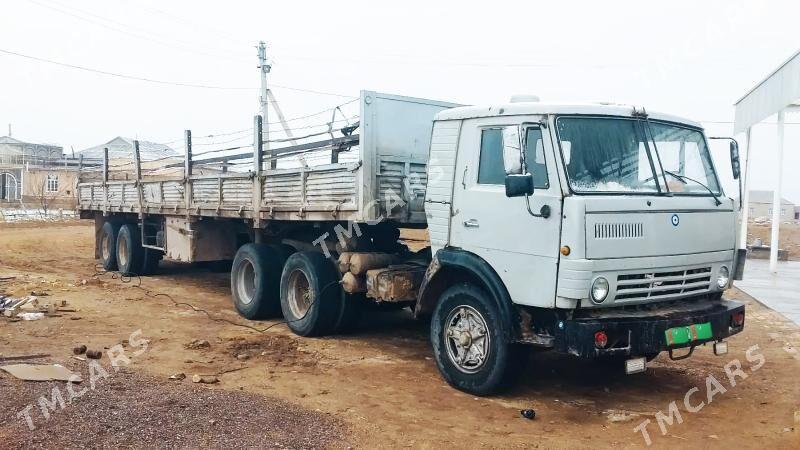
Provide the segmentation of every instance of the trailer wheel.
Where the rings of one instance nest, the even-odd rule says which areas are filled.
[[[128,223],[121,226],[117,237],[116,248],[116,256],[118,268],[121,273],[126,276],[139,275],[138,271],[141,270],[144,257],[144,249],[141,245],[141,239],[139,234],[138,225]]]
[[[263,319],[279,316],[281,311],[280,296],[280,281],[281,271],[286,260],[285,254],[272,246],[265,244],[248,243],[240,247],[235,256],[231,269],[231,290],[234,304],[239,314],[248,319]]]
[[[109,271],[113,271],[117,270],[117,262],[116,251],[117,237],[119,233],[119,225],[107,220],[103,225],[101,229],[99,244],[101,261],[104,270]]]
[[[503,388],[514,374],[514,368],[519,361],[516,347],[505,339],[504,328],[497,305],[484,290],[466,282],[449,288],[442,295],[434,310],[431,322],[431,339],[435,359],[440,372],[445,380],[454,388],[476,395],[490,395]]]
[[[303,336],[320,336],[333,331],[339,319],[342,305],[342,291],[340,285],[340,278],[337,268],[323,254],[315,252],[298,252],[291,255],[286,262],[281,276],[280,291],[281,307],[288,326],[295,334]]]

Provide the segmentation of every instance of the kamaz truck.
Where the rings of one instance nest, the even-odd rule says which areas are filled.
[[[727,352],[726,338],[742,331],[745,318],[744,305],[723,296],[745,261],[736,252],[736,204],[725,195],[702,127],[696,122],[631,106],[603,104],[546,104],[533,97],[517,97],[507,104],[468,106],[362,90],[359,97],[359,118],[321,140],[263,149],[260,116],[255,118],[252,151],[201,162],[244,161],[237,169],[198,172],[189,132],[178,175],[148,173],[136,154],[133,174],[115,178],[106,157],[100,170],[82,172],[78,190],[82,218],[94,218],[97,234],[96,255],[107,269],[136,275],[153,272],[161,258],[187,262],[231,261],[232,304],[245,319],[283,318],[293,332],[304,337],[349,332],[369,304],[410,307],[416,317],[430,321],[430,340],[438,369],[452,387],[483,396],[508,386],[511,375],[518,373],[526,345],[584,358],[617,361],[629,374],[646,370],[647,362],[664,351],[673,359],[689,357],[697,346],[711,344],[718,355]],[[402,228],[428,229],[429,247],[413,252],[400,239]],[[738,179],[738,147],[731,141],[733,176]],[[324,161],[309,165],[309,153],[324,155]]]

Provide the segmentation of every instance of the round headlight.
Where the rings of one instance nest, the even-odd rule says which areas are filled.
[[[591,298],[594,303],[602,303],[605,299],[608,294],[609,290],[609,285],[607,280],[603,277],[599,277],[594,280],[591,289]]]
[[[729,269],[725,266],[721,266],[719,270],[716,282],[719,289],[725,289],[728,285],[730,278]]]

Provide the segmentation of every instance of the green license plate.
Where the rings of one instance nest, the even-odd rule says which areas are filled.
[[[665,334],[666,341],[668,346],[688,344],[695,341],[711,339],[713,337],[711,324],[707,321],[706,323],[696,324],[666,329]]]

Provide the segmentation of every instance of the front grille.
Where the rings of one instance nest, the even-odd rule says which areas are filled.
[[[596,223],[594,226],[594,235],[595,239],[632,239],[644,237],[644,227],[642,223]]]
[[[706,267],[682,270],[618,275],[617,280],[617,286],[615,301],[634,301],[671,298],[706,292],[709,290],[711,281],[711,267]]]

